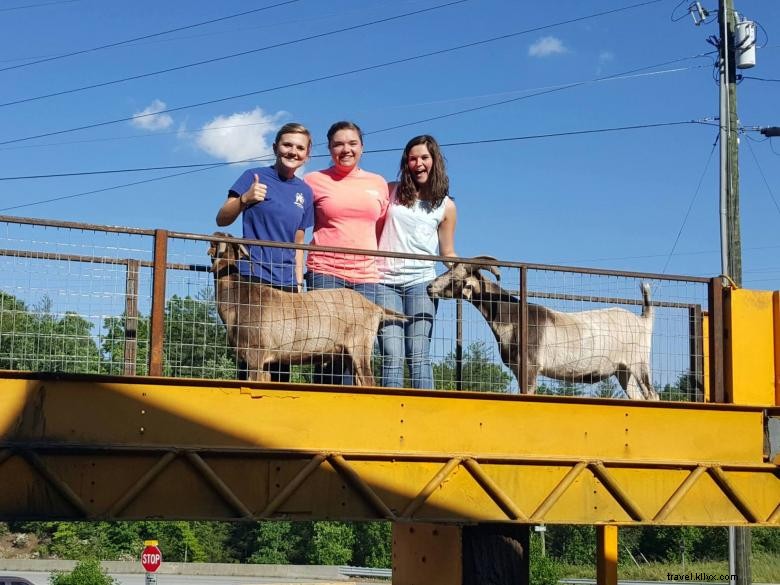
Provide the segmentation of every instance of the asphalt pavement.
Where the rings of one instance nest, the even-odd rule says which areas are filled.
[[[255,577],[173,575],[169,574],[158,574],[157,579],[157,585],[264,585],[268,584],[281,585],[317,584],[322,585],[356,585],[361,582],[355,581],[329,582],[319,580],[303,579]],[[23,577],[36,585],[48,585],[50,572],[3,572],[2,576],[9,575]],[[119,581],[119,585],[146,585],[145,574],[140,573],[136,574],[109,574]]]

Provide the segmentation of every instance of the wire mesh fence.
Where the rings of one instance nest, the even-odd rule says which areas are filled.
[[[14,370],[304,382],[346,383],[515,393],[528,391],[559,395],[701,401],[709,381],[709,279],[674,277],[501,262],[488,259],[460,262],[450,269],[438,262],[436,281],[386,287],[371,276],[379,265],[419,262],[425,258],[401,255],[386,258],[337,250],[326,251],[331,273],[345,267],[368,275],[359,285],[307,273],[307,294],[298,294],[292,273],[286,286],[265,286],[244,255],[252,250],[227,237],[212,245],[214,237],[0,217],[0,368]],[[264,248],[293,249],[294,245],[263,243]]]

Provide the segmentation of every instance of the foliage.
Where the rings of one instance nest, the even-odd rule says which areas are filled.
[[[197,299],[189,297],[182,298],[175,295],[167,302],[165,319],[166,335],[164,348],[165,352],[165,376],[200,378],[236,378],[235,357],[228,347],[226,330],[219,320],[215,303],[209,300],[210,289],[203,290]]]
[[[261,522],[256,524],[256,549],[249,559],[251,563],[272,564],[286,564],[291,563],[297,549],[300,545],[301,537],[295,533],[291,522],[281,521],[283,522]]]
[[[97,560],[86,560],[78,563],[71,573],[56,572],[52,573],[49,579],[50,585],[117,585],[119,582],[105,573]]]
[[[355,536],[355,543],[353,549],[353,558],[351,562],[357,566],[388,568],[392,567],[392,523],[384,521],[376,521],[374,522],[363,522],[354,524]]]
[[[463,357],[462,368],[463,390],[486,392],[508,392],[514,377],[505,370],[503,366],[492,361],[489,356],[485,342],[474,342],[469,345]],[[457,388],[456,354],[451,351],[442,362],[433,364],[435,382],[437,389],[452,390]]]
[[[562,569],[560,563],[545,554],[542,548],[542,544],[541,537],[532,532],[530,540],[530,585],[556,585],[562,576]]]
[[[100,352],[91,332],[94,325],[82,317],[72,312],[68,312],[59,317],[52,313],[52,301],[46,296],[37,307],[30,309],[24,303],[13,296],[0,291],[0,368],[37,371],[86,373],[98,371],[101,359]]]
[[[548,525],[546,533],[546,544],[548,555],[563,563],[572,564],[592,564],[595,560],[596,541],[595,530],[594,526],[564,525]]]
[[[332,521],[318,521],[312,523],[311,539],[309,548],[306,555],[306,561],[310,564],[333,565],[341,565],[348,564],[352,559],[352,549],[355,543],[355,533],[351,524]]]
[[[757,553],[764,553],[772,555],[777,555],[780,559],[780,530],[773,528],[755,528],[751,530],[753,551]]]
[[[696,379],[693,373],[689,371],[683,373],[679,376],[674,384],[667,383],[659,393],[660,400],[669,401],[679,401],[688,402],[698,400],[702,400],[699,389],[697,389]]]

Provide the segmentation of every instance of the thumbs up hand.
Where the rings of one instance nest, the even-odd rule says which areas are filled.
[[[267,185],[260,183],[258,175],[254,173],[254,180],[247,191],[244,192],[240,197],[241,203],[246,206],[261,202],[266,199],[267,189]]]

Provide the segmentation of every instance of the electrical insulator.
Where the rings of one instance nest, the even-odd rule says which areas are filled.
[[[755,22],[748,20],[742,20],[736,23],[734,37],[736,57],[736,68],[745,69],[754,67],[756,63],[756,54],[755,50],[756,40],[756,26]]]

